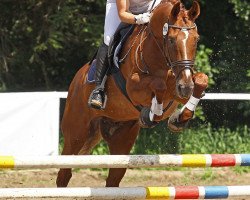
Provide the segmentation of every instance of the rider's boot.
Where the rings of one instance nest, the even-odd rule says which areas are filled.
[[[89,98],[89,99],[88,103],[90,107],[97,109],[102,109],[104,108],[105,94],[104,87],[102,86],[102,82],[107,70],[108,66],[108,47],[104,42],[100,47],[97,54],[96,61],[96,65],[95,80],[96,86]]]

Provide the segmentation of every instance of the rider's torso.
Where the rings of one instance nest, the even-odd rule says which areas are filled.
[[[154,0],[130,0],[130,4],[129,11],[134,14],[140,14],[146,12],[147,12],[151,9],[152,3],[153,5]]]
[[[146,12],[150,10],[152,5],[154,1],[155,0],[129,0],[130,4],[129,9],[130,12],[134,14],[140,14]],[[107,0],[108,3],[116,3],[116,0]]]

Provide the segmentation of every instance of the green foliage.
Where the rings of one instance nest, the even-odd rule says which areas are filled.
[[[209,181],[207,180],[211,181],[215,179],[216,177],[214,173],[213,172],[212,168],[209,168],[205,169],[205,170],[202,176],[201,177],[202,180],[206,180]]]
[[[131,154],[177,154],[220,154],[227,153],[231,154],[238,153],[245,153],[250,152],[250,129],[247,127],[239,127],[233,130],[226,128],[213,129],[210,124],[207,127],[201,126],[198,128],[191,128],[186,130],[182,133],[177,134],[175,133],[171,133],[166,127],[166,123],[162,123],[151,131],[149,129],[142,129],[134,147],[133,148]],[[93,150],[94,154],[97,155],[108,154],[107,146],[103,143],[102,143]],[[208,174],[203,176],[210,176],[208,171]]]
[[[104,18],[104,1],[82,1],[70,0],[38,1],[28,0],[23,2],[15,1],[1,1],[0,4],[0,21],[1,28],[0,32],[1,44],[0,48],[1,52],[0,66],[0,88],[2,91],[6,90],[10,91],[19,90],[65,90],[77,69],[90,58],[99,44],[101,37]]]
[[[102,142],[101,142],[93,149],[92,154],[95,155],[104,155],[109,154],[109,151],[107,145],[103,140]]]
[[[206,119],[204,115],[204,112],[201,106],[197,106],[195,111],[193,119],[199,123],[201,120],[201,122],[205,122]]]
[[[62,135],[63,134],[59,134],[59,154],[61,154],[63,149],[64,143],[64,139]]]
[[[209,86],[211,86],[215,84],[213,77],[214,74],[219,72],[218,71],[216,68],[212,68],[212,67],[209,61],[209,57],[211,56],[212,52],[212,50],[208,48],[205,47],[205,45],[200,45],[197,51],[195,63],[196,67],[196,70],[205,73],[209,78]]]
[[[166,123],[167,122],[163,122],[159,124],[159,125],[152,129],[142,129],[137,140],[135,145],[131,152],[134,154],[154,154],[159,153],[157,154],[164,153],[175,153],[179,151],[178,148],[178,134],[171,133],[167,128]]]
[[[250,91],[250,81],[249,81],[247,86],[247,90]],[[250,80],[250,70],[246,71],[248,72],[247,75],[249,78]]]
[[[179,139],[180,143],[180,153],[188,153],[195,154],[199,153],[203,154],[224,153],[243,153],[250,152],[250,129],[246,127],[237,128],[236,130],[232,130],[225,128],[213,129],[209,124],[206,128],[192,129],[187,130],[182,134],[181,134]]]
[[[228,1],[234,5],[234,10],[236,15],[240,17],[246,21],[249,21],[250,9],[250,4],[248,0],[230,0]]]
[[[233,168],[233,171],[239,174],[249,173],[250,172],[250,168],[248,167],[237,166]]]

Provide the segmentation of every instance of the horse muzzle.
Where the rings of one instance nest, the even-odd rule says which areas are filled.
[[[173,62],[172,63],[173,68],[176,68],[176,72],[173,73],[177,75],[176,78],[176,93],[180,98],[184,98],[187,99],[192,95],[194,87],[193,76],[193,70],[192,68],[194,64],[194,61],[192,60],[182,60]]]
[[[192,82],[190,83],[180,83],[176,84],[176,90],[177,94],[180,98],[184,98],[187,99],[192,95],[194,87],[194,83]]]

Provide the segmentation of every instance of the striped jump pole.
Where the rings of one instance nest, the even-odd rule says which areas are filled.
[[[169,187],[141,187],[113,188],[92,188],[88,187],[80,188],[8,188],[0,189],[0,199],[3,198],[68,198],[72,197],[84,199],[98,200],[103,199],[117,199],[115,200],[128,199],[183,199],[226,199],[232,197],[243,197],[250,196],[250,185],[245,186],[191,186]]]
[[[11,156],[0,156],[0,168],[67,168],[131,168],[154,167],[167,167],[171,166],[186,167],[219,167],[242,166],[250,166],[250,154],[184,154],[182,155],[100,155],[58,156],[39,156],[35,157],[27,156],[19,156],[15,157]]]

